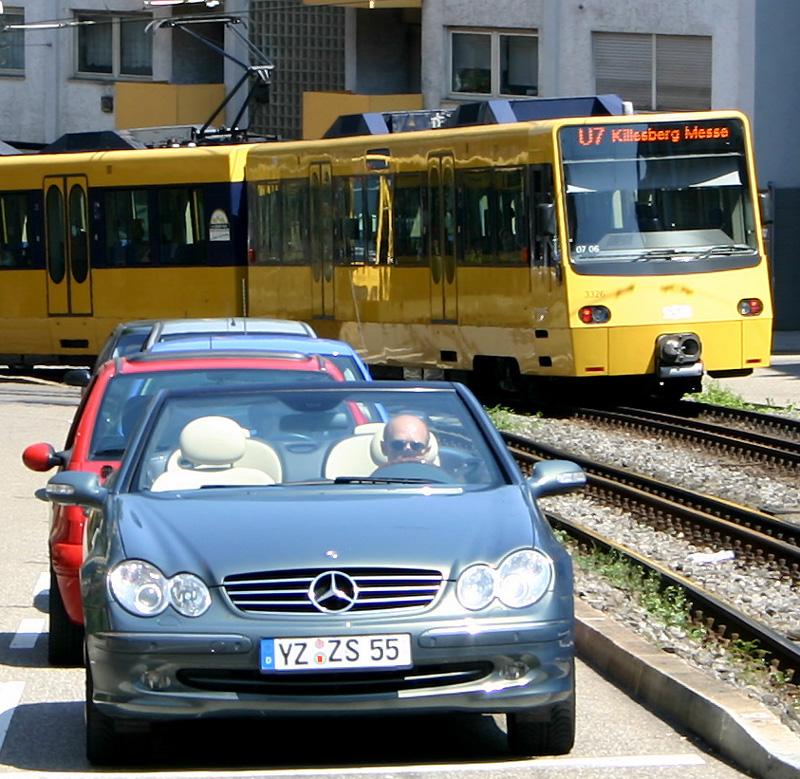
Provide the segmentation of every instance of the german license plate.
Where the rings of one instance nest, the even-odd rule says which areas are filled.
[[[377,635],[288,638],[262,638],[260,644],[260,671],[265,672],[338,670],[343,669],[402,668],[411,666],[410,636],[406,634],[383,634]]]

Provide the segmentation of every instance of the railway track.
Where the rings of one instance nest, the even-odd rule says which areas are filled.
[[[787,417],[768,412],[734,408],[697,401],[685,400],[675,405],[674,410],[680,417],[685,418],[705,417],[725,425],[734,424],[745,429],[754,429],[783,438],[800,441],[800,418]]]
[[[66,387],[60,383],[29,377],[17,377],[1,376],[0,381],[0,403],[18,403],[30,405],[52,405],[77,407],[81,397],[80,388]]]
[[[656,529],[682,536],[697,545],[720,549],[733,549],[739,561],[774,567],[782,578],[797,584],[800,580],[800,527],[765,513],[721,499],[695,493],[673,485],[576,456],[511,433],[503,433],[504,439],[523,470],[529,472],[538,460],[561,458],[578,462],[586,470],[588,479],[587,490],[604,502],[623,507]],[[665,585],[678,587],[686,593],[695,620],[725,640],[757,641],[773,667],[782,671],[788,679],[800,679],[800,646],[766,624],[753,618],[690,580],[641,555],[566,518],[553,515],[552,522],[583,545],[615,550],[618,554],[655,573]]]
[[[656,432],[679,440],[695,442],[735,456],[767,463],[794,470],[800,465],[800,440],[771,433],[735,427],[728,424],[714,423],[675,414],[640,408],[617,407],[612,409],[583,407],[573,409],[571,413],[575,417],[640,431]],[[755,415],[761,417],[768,415]]]

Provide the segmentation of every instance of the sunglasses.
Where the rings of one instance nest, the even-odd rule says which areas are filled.
[[[421,454],[428,448],[428,444],[423,442],[407,440],[394,439],[387,442],[388,448],[394,453],[401,453],[408,449],[409,449],[416,454]]]

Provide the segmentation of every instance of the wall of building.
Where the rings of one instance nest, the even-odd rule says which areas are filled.
[[[328,92],[312,92],[306,91],[303,95],[303,139],[320,139],[339,116],[373,112],[404,111],[420,110],[422,107],[420,94],[382,94],[374,95]]]
[[[668,3],[644,2],[636,0],[496,0],[490,3],[476,3],[469,0],[441,0],[423,4],[423,33],[422,89],[426,107],[436,107],[448,98],[448,27],[474,27],[490,29],[535,29],[539,32],[540,96],[578,95],[595,93],[590,35],[595,31],[712,36],[712,85],[713,107],[741,107],[748,69],[752,71],[752,59],[744,61],[739,40],[747,37],[749,28],[742,28],[742,20],[749,20],[746,11],[756,0],[705,0],[702,4],[692,0],[672,0]]]
[[[203,124],[210,119],[212,113],[221,103],[224,97],[224,84],[191,84],[187,85],[119,82],[115,90],[115,112],[116,128],[122,129],[169,125]],[[214,116],[212,123],[215,126],[225,121],[223,116]]]
[[[420,88],[419,79],[420,43],[420,16],[418,10],[408,11],[403,9],[363,10],[355,10],[356,20],[356,49],[357,71],[355,91],[366,94],[382,94],[410,92],[418,93]]]
[[[0,102],[16,110],[0,112],[0,137],[12,143],[41,144],[52,142],[65,133],[162,124],[167,116],[180,117],[179,122],[204,123],[212,109],[221,102],[223,70],[220,56],[184,34],[164,30],[152,31],[153,78],[117,80],[111,77],[76,75],[77,28],[25,30],[25,75],[13,76],[0,75]],[[120,13],[143,12],[143,0],[13,0],[9,5],[24,9],[26,23],[72,19],[75,10]],[[230,71],[231,86],[245,72],[239,67]],[[173,60],[173,35],[182,35],[174,58],[179,67],[175,68]],[[170,8],[152,10],[154,18],[172,15]],[[102,98],[111,98],[112,112],[105,112],[102,107]],[[247,0],[231,1],[231,5],[247,11]],[[170,81],[193,85],[179,90],[169,87]],[[224,33],[218,28],[211,36],[222,42]],[[229,113],[234,116],[240,102],[232,102]],[[131,102],[130,96],[135,93],[137,102]]]

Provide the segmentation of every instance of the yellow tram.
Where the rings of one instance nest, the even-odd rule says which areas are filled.
[[[746,117],[737,111],[630,115],[617,97],[491,101],[447,111],[343,117],[323,140],[14,155],[0,160],[0,362],[79,361],[93,356],[113,323],[136,318],[236,315],[279,316],[310,321],[320,334],[351,341],[378,374],[413,368],[512,382],[525,377],[589,379],[597,389],[614,380],[649,384],[673,395],[698,387],[702,375],[739,375],[769,364],[772,314],[768,267],[763,248],[750,134]]]
[[[635,115],[606,109],[613,98],[593,99],[588,115],[529,120],[526,110],[557,113],[556,100],[485,103],[480,122],[494,109],[496,122],[399,133],[380,125],[377,134],[254,147],[247,157],[251,265],[248,271],[248,311],[313,320],[317,331],[352,342],[371,365],[475,372],[495,382],[528,377],[578,378],[629,380],[676,395],[698,387],[704,371],[716,376],[744,374],[769,363],[771,340],[770,286],[757,205],[756,179],[747,119],[736,111]]]
[[[0,158],[0,363],[82,362],[96,354],[111,328],[122,320],[140,318],[227,315],[241,315],[244,308],[246,229],[244,171],[247,146],[213,146],[196,148],[154,148],[58,153],[22,154]]]

